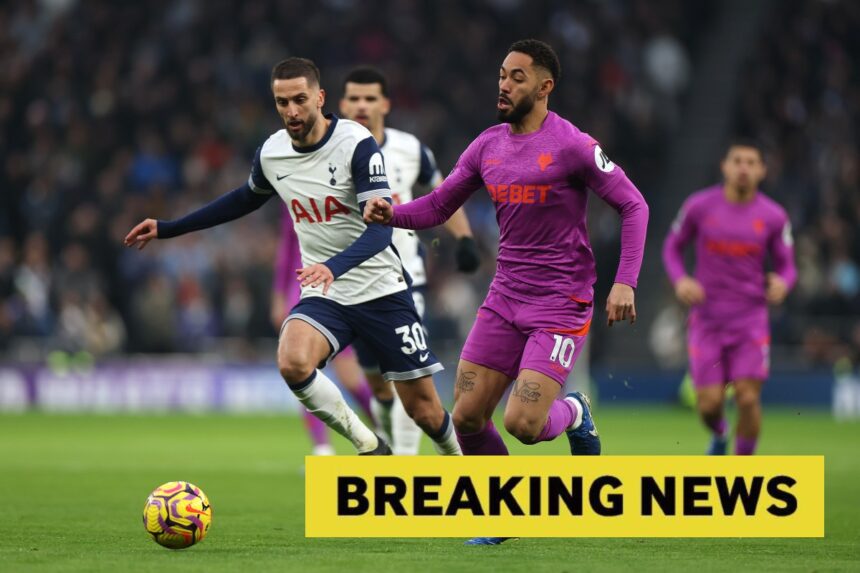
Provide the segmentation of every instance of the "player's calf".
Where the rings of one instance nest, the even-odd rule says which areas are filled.
[[[742,378],[735,381],[735,399],[738,410],[738,420],[735,441],[735,455],[754,455],[757,445],[757,441],[761,428],[762,413],[761,402],[761,395],[762,381],[751,379]]]
[[[724,415],[724,384],[718,384],[704,385],[697,388],[697,409],[704,424],[712,433],[711,440],[706,451],[706,455],[725,455],[727,451],[727,425]]]
[[[506,412],[504,420],[505,429],[514,437],[524,444],[532,444],[537,441],[546,422],[546,415],[538,416],[544,412],[534,412],[531,416],[522,414],[516,415],[512,415]]]
[[[414,380],[397,383],[397,391],[406,412],[412,419],[433,441],[435,449],[441,454],[454,455],[460,455],[461,451],[457,441],[453,423],[450,415],[442,406],[431,377],[427,376]]]
[[[722,433],[724,425],[723,403],[724,399],[724,391],[722,385],[712,385],[697,388],[697,410],[705,425],[715,433]]]
[[[430,433],[438,429],[444,418],[445,412],[440,403],[435,395],[428,395],[418,392],[413,392],[405,389],[401,389],[400,394],[401,401],[408,416],[426,433]],[[404,385],[413,383],[400,383]]]
[[[328,355],[330,351],[329,343],[321,333],[308,323],[300,320],[289,320],[279,341],[278,356],[278,366],[280,373],[298,400],[315,416],[331,428],[352,442],[359,453],[367,453],[383,449],[378,438],[359,418],[346,402],[337,386],[320,370],[316,368]]]

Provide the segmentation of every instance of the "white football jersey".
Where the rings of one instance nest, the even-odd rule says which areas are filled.
[[[432,152],[426,147],[412,134],[391,128],[384,128],[385,139],[381,147],[384,157],[394,204],[406,203],[413,200],[413,188],[416,183],[434,188],[442,182],[442,176],[438,169]],[[413,281],[413,285],[418,286],[426,284],[426,275],[424,261],[419,252],[419,238],[414,230],[395,228],[393,234],[393,243]]]
[[[285,129],[272,135],[257,152],[248,185],[257,193],[277,193],[287,205],[298,237],[303,266],[324,263],[348,249],[366,230],[359,204],[373,197],[391,197],[383,158],[371,133],[358,123],[326,114],[332,123],[320,143],[306,148],[295,148]],[[336,278],[330,287],[326,296],[339,304],[352,305],[376,299],[406,289],[407,285],[401,261],[390,246]],[[301,297],[324,296],[320,287],[302,287]]]

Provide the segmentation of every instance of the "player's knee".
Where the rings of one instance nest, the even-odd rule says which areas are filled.
[[[721,400],[709,398],[699,398],[697,405],[698,410],[702,417],[706,419],[713,418],[718,418],[722,416],[723,405]]]
[[[542,428],[539,421],[520,416],[506,416],[504,421],[506,430],[521,442],[525,444],[530,444],[534,443],[539,435]]]
[[[283,357],[279,357],[278,363],[280,374],[287,383],[291,385],[307,380],[317,367],[306,358],[294,355],[288,355]]]
[[[758,407],[760,399],[758,394],[755,392],[749,391],[751,392],[737,392],[735,396],[736,405],[740,409],[752,409]]]
[[[452,418],[456,431],[461,434],[471,434],[479,432],[483,429],[486,422],[482,415],[472,412],[468,412],[455,406],[454,410],[452,414]]]

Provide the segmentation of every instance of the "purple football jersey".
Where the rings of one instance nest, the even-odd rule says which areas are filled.
[[[734,317],[759,316],[756,310],[766,309],[765,258],[769,254],[772,260],[774,272],[780,275],[790,288],[795,284],[797,275],[794,259],[790,222],[783,208],[761,192],[757,192],[749,202],[732,203],[725,196],[722,184],[704,189],[690,196],[682,207],[664,244],[663,253],[665,267],[673,284],[687,274],[683,262],[684,246],[694,241],[696,261],[694,277],[703,285],[706,300],[692,311],[703,320],[726,321]]]
[[[592,190],[622,215],[622,253],[615,281],[635,287],[642,260],[648,216],[647,204],[620,167],[611,162],[595,140],[555,113],[550,111],[541,127],[530,134],[513,134],[507,124],[496,125],[483,132],[465,151],[448,177],[435,191],[410,203],[396,206],[392,226],[419,229],[440,225],[476,190],[485,186],[495,205],[500,234],[497,270],[493,288],[513,298],[529,301],[539,298],[545,303],[575,300],[589,304],[593,299],[593,285],[596,279],[595,263],[586,229],[587,188]]]

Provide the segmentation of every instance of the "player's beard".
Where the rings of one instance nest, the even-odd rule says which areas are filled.
[[[734,182],[734,186],[738,194],[742,198],[748,198],[756,191],[757,186],[754,182],[753,178],[749,177],[737,177]]]
[[[497,115],[497,119],[502,122],[512,124],[521,122],[524,117],[533,109],[536,99],[536,93],[526,97],[508,110],[498,110]]]
[[[290,130],[287,122],[287,133],[294,142],[301,143],[305,141],[308,135],[315,125],[317,120],[317,115],[312,115],[303,121],[302,129],[297,133]]]

